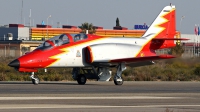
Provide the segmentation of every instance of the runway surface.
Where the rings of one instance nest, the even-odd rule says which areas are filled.
[[[42,82],[38,85],[34,85],[29,82],[0,82],[0,112],[33,112],[37,111],[50,112],[56,112],[54,111],[63,112],[123,112],[165,112],[169,111],[178,112],[200,112],[200,82],[126,82],[121,86],[115,86],[113,82],[87,82],[86,85],[79,85],[75,82]]]

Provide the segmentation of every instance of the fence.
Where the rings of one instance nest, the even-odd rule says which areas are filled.
[[[5,46],[4,48],[0,48],[0,57],[12,57],[16,58],[26,53],[26,52],[30,52],[30,49],[27,47],[22,47],[21,49],[17,49],[17,47],[11,47]]]

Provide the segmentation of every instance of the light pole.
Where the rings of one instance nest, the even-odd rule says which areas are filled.
[[[181,25],[182,21],[185,17],[186,16],[182,16],[180,20],[180,33],[181,31]]]
[[[48,20],[51,16],[50,14],[47,18],[47,39],[48,37]]]
[[[199,36],[198,38],[199,34],[199,24],[197,24],[197,55],[199,58]]]
[[[182,35],[181,29],[181,25],[182,21],[185,17],[186,16],[182,16],[180,20],[180,37],[178,38],[181,38],[181,33]],[[179,42],[180,45],[181,41],[180,41],[176,41]]]

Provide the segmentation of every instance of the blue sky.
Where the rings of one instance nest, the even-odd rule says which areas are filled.
[[[31,23],[37,24],[41,24],[42,20],[47,21],[47,17],[51,14],[51,18],[48,19],[48,23],[57,28],[57,22],[60,22],[61,25],[71,25],[78,26],[85,22],[92,23],[96,26],[101,26],[105,29],[111,29],[115,26],[116,18],[118,17],[120,21],[120,25],[129,29],[133,29],[135,24],[151,24],[156,17],[163,8],[165,6],[171,3],[176,6],[176,10],[177,30],[181,30],[181,33],[194,34],[194,28],[195,24],[200,24],[200,18],[199,14],[200,8],[200,0],[23,0],[23,17],[21,15],[22,4],[22,0],[0,0],[0,25],[5,25],[11,23],[21,23],[29,25],[29,20],[30,10],[31,8]],[[182,16],[186,17],[180,22]],[[23,18],[21,22],[21,17]]]

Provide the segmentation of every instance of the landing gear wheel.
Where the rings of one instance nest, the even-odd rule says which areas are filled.
[[[80,74],[77,79],[78,84],[80,85],[84,85],[85,84],[87,79],[86,78],[84,74]]]
[[[123,79],[122,78],[120,79],[114,79],[114,84],[117,85],[122,85],[123,83]]]
[[[38,78],[34,78],[33,80],[32,78],[32,82],[34,85],[38,85],[39,83],[39,79]]]

